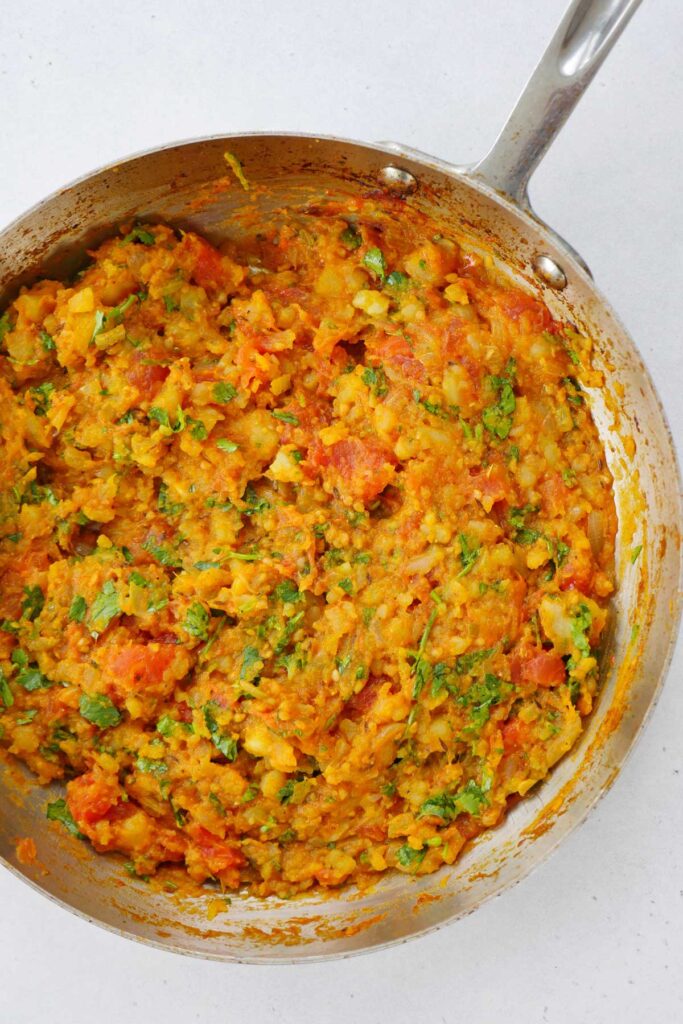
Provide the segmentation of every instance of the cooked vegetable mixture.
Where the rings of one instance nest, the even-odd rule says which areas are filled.
[[[198,236],[157,225],[130,226],[91,254],[92,261],[70,284],[44,280],[21,293],[0,319],[1,470],[0,523],[0,741],[44,782],[65,779],[65,796],[47,804],[46,814],[101,851],[121,851],[131,873],[147,876],[166,863],[184,864],[191,880],[285,897],[316,886],[368,885],[390,870],[421,875],[453,862],[469,839],[500,821],[511,801],[527,792],[577,740],[598,688],[596,653],[613,584],[615,517],[610,476],[582,385],[600,385],[590,365],[590,342],[500,275],[490,259],[466,250],[398,201],[374,197],[282,215],[220,251]]]

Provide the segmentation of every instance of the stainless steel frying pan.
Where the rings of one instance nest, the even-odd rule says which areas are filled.
[[[591,393],[592,408],[613,472],[620,525],[619,588],[603,660],[606,681],[597,708],[578,747],[557,766],[550,779],[514,809],[504,825],[481,838],[456,866],[421,879],[387,878],[368,894],[346,892],[288,902],[234,896],[228,912],[208,921],[205,897],[175,900],[147,883],[127,879],[118,859],[100,856],[44,819],[45,802],[58,794],[25,785],[21,767],[0,764],[0,853],[10,869],[62,905],[112,930],[176,951],[227,960],[278,962],[345,955],[397,942],[456,919],[522,878],[577,826],[614,779],[656,699],[675,642],[679,613],[681,489],[673,445],[658,398],[635,346],[595,286],[582,259],[532,214],[526,187],[535,168],[638,5],[640,0],[574,0],[490,154],[473,168],[459,168],[395,145],[366,145],[328,137],[259,134],[210,138],[155,150],[98,171],[45,200],[0,234],[0,299],[10,299],[18,287],[42,275],[61,276],[76,268],[84,250],[133,217],[189,226],[218,240],[233,228],[246,204],[263,216],[284,205],[300,207],[325,195],[357,195],[379,186],[393,190],[470,244],[490,250],[522,284],[544,298],[555,315],[570,319],[595,339],[595,366],[605,374],[605,386]],[[254,187],[248,195],[226,173],[225,150],[237,155]],[[38,863],[28,867],[17,863],[15,840],[32,835],[38,847]],[[627,555],[639,543],[644,552],[634,566]]]

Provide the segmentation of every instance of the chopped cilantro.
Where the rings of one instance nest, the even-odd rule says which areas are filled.
[[[395,292],[401,292],[407,289],[410,284],[410,280],[407,275],[399,271],[393,271],[387,275],[385,282],[385,288],[389,289]]]
[[[344,578],[338,582],[338,586],[346,593],[349,595],[353,595],[353,586],[352,581],[348,578]]]
[[[282,654],[291,641],[291,637],[295,633],[305,614],[303,610],[292,617],[287,621],[281,634],[275,646],[274,651],[276,655]]]
[[[261,661],[260,654],[257,648],[248,644],[243,651],[243,658],[240,673],[240,679],[255,682],[258,677],[256,673],[251,671],[255,665]]]
[[[5,708],[11,707],[14,703],[14,697],[2,668],[0,666],[0,698]]]
[[[169,497],[169,487],[163,481],[159,486],[157,505],[158,510],[164,515],[168,517],[173,517],[180,514],[185,508],[184,503],[171,501]]]
[[[293,581],[287,579],[276,585],[274,592],[276,598],[285,603],[294,603],[300,599],[301,595],[296,585]]]
[[[95,316],[93,330],[89,341],[89,345],[93,344],[98,336],[104,329],[106,321],[106,317],[103,311],[97,309]]]
[[[239,449],[239,445],[233,441],[225,438],[221,438],[216,441],[216,447],[220,450],[227,453],[234,453]]]
[[[170,715],[166,713],[159,718],[156,725],[156,730],[161,735],[167,738],[173,735],[179,723]]]
[[[79,713],[88,721],[102,729],[117,726],[121,720],[121,714],[110,698],[103,694],[97,694],[91,695],[84,692],[79,699]]]
[[[639,557],[643,548],[643,544],[637,546],[631,551],[630,558],[631,563],[634,564]]]
[[[482,420],[484,427],[495,437],[502,440],[507,438],[512,427],[513,417],[516,407],[516,401],[513,389],[513,382],[515,370],[514,360],[511,360],[506,368],[508,375],[502,377],[492,376],[488,378],[489,386],[498,394],[498,401],[483,410]]]
[[[208,638],[209,613],[200,602],[194,602],[188,609],[183,624],[183,628],[192,636],[205,642]]]
[[[355,250],[361,246],[362,242],[362,237],[358,231],[352,226],[350,225],[340,232],[339,239],[343,246],[351,251]]]
[[[417,850],[406,843],[399,848],[396,853],[396,857],[397,863],[404,867],[416,870],[419,866],[424,858],[426,853],[426,848]]]
[[[238,393],[237,389],[230,382],[217,382],[213,388],[213,394],[215,401],[221,404],[228,404],[237,397]]]
[[[479,557],[480,551],[480,547],[471,546],[469,541],[464,533],[459,533],[459,540],[461,549],[460,558],[462,567],[456,578],[460,578],[470,573]]]
[[[75,595],[72,600],[68,614],[68,619],[75,622],[82,623],[87,610],[87,603],[82,595]]]
[[[160,565],[170,567],[178,567],[182,564],[175,554],[168,548],[158,543],[158,538],[150,537],[142,543],[143,549],[153,557]]]
[[[33,586],[24,586],[24,598],[21,603],[22,613],[22,617],[26,618],[30,621],[34,621],[40,614],[44,606],[45,599],[41,586],[35,585]]]
[[[51,406],[52,396],[55,390],[54,384],[50,382],[45,382],[42,384],[29,389],[34,405],[34,412],[37,417],[44,417]]]
[[[299,426],[299,419],[292,413],[278,409],[270,411],[273,417],[279,420],[295,426]]]
[[[61,823],[71,835],[77,838],[85,838],[80,831],[63,797],[46,805],[46,816],[48,820],[57,821]]]
[[[385,258],[381,250],[377,247],[371,247],[364,255],[362,261],[363,265],[377,278],[383,283],[385,279],[387,266]]]
[[[592,613],[586,604],[580,603],[572,615],[571,630],[572,639],[575,646],[582,656],[586,657],[590,657],[591,653],[590,645],[587,634],[592,624]]]
[[[238,748],[237,741],[221,731],[219,726],[215,717],[215,711],[220,707],[214,702],[210,700],[203,708],[203,712],[205,723],[215,747],[229,762],[234,762],[238,753]]]
[[[199,441],[202,441],[206,439],[208,435],[207,429],[203,421],[191,417],[187,417],[187,423],[190,427],[190,433],[192,438]]]
[[[4,340],[6,334],[13,330],[13,326],[10,321],[8,313],[4,313],[0,318],[0,345]]]
[[[368,367],[364,369],[361,379],[376,397],[383,397],[388,391],[388,385],[386,375],[382,365],[374,367]]]
[[[162,761],[140,756],[136,760],[135,765],[138,770],[146,774],[151,774],[157,777],[160,777],[168,772],[168,767],[166,763]]]
[[[90,621],[94,631],[101,634],[113,619],[120,614],[117,590],[112,580],[107,580],[103,585],[102,589],[93,602],[90,611]]]
[[[151,246],[155,244],[155,236],[148,230],[140,226],[135,226],[123,239],[123,244],[128,244],[132,242],[138,242],[147,246]]]
[[[280,788],[276,795],[278,802],[283,805],[289,803],[293,796],[295,784],[295,780],[289,779],[283,787]]]

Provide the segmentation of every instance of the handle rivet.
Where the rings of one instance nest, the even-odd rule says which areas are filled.
[[[547,285],[556,290],[561,290],[565,288],[567,284],[567,277],[561,266],[551,257],[546,254],[537,254],[533,260],[533,266],[536,273]]]
[[[379,175],[385,187],[395,194],[403,196],[411,194],[417,189],[417,180],[414,175],[405,170],[389,164],[380,170]]]

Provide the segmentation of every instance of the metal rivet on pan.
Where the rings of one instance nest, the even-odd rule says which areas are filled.
[[[561,290],[565,288],[567,284],[567,278],[565,273],[561,266],[551,257],[546,254],[537,254],[533,260],[533,267],[538,276],[548,285],[554,289]]]
[[[393,192],[399,195],[408,195],[414,192],[417,187],[417,180],[413,174],[400,168],[390,165],[381,168],[380,177],[384,185]]]

